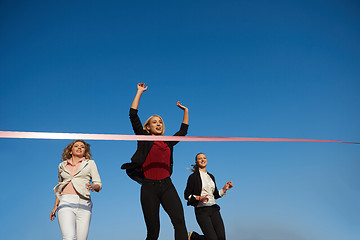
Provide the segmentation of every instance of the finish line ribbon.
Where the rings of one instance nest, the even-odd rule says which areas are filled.
[[[356,142],[343,141],[329,140],[305,139],[272,138],[265,138],[243,137],[207,137],[185,136],[164,136],[142,135],[130,135],[108,134],[92,134],[70,133],[63,133],[41,132],[29,132],[7,131],[0,131],[0,138],[7,138],[30,139],[72,139],[95,140],[113,140],[136,141],[204,141],[208,142],[213,141],[250,141],[273,142],[328,142],[341,143],[360,144]]]

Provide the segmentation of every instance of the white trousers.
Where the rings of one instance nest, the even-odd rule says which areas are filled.
[[[87,239],[90,222],[91,218],[92,208],[92,204],[91,200],[86,200],[81,198],[77,195],[63,195],[60,197],[60,201],[58,209],[58,220],[63,239],[64,240],[85,240]]]

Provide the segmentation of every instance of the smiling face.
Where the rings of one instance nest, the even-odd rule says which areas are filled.
[[[73,156],[75,156],[81,158],[85,156],[85,152],[86,148],[84,143],[79,141],[77,143],[76,141],[72,147],[70,154]]]
[[[144,129],[148,131],[150,134],[155,135],[163,135],[165,130],[164,124],[162,118],[159,116],[155,115],[151,117],[145,122]]]
[[[62,160],[65,161],[71,158],[73,157],[71,156],[76,156],[81,158],[84,157],[87,159],[91,159],[90,144],[89,144],[82,140],[75,140],[66,146],[66,147],[63,151],[62,156]]]
[[[205,155],[206,154],[201,153],[196,156],[196,160],[195,162],[197,166],[198,166],[200,170],[205,170],[207,165],[207,159]]]

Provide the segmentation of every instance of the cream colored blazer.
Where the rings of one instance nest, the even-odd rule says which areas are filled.
[[[86,184],[90,183],[90,179],[93,184],[99,184],[101,190],[102,185],[100,177],[94,160],[85,159],[81,162],[76,173],[72,176],[65,168],[66,164],[66,160],[60,163],[58,169],[58,175],[59,179],[58,183],[54,188],[55,195],[60,199],[61,193],[63,188],[71,181],[75,189],[79,194],[81,196],[87,199],[91,199],[90,194],[90,190],[86,188]]]

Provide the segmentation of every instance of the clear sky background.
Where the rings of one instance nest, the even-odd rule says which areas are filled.
[[[88,133],[133,134],[128,115],[138,82],[145,82],[149,87],[142,97],[139,108],[139,115],[143,122],[153,113],[163,116],[166,127],[165,135],[171,135],[179,129],[183,112],[175,106],[179,99],[190,111],[189,136],[273,137],[340,140],[359,142],[360,126],[360,2],[355,0],[247,1],[70,1],[28,1],[0,0],[0,130]],[[208,171],[214,174],[219,188],[232,179],[234,187],[226,196],[218,200],[229,240],[360,240],[360,145],[335,143],[241,142],[181,142],[175,147],[173,181],[183,202],[188,231],[199,230],[192,207],[187,207],[183,194],[190,167],[197,152],[205,152],[208,158]],[[62,151],[71,140],[0,139],[1,181],[0,206],[0,230],[2,239],[33,239],[37,240],[62,239],[57,221],[51,222],[48,217],[55,201],[53,188],[57,183],[57,169]],[[130,179],[119,167],[129,161],[136,148],[135,141],[88,141],[103,182],[103,191],[92,194],[94,207],[88,240],[108,239],[145,240],[146,231],[139,200],[140,185]],[[168,216],[161,209],[161,225],[160,240],[173,239],[173,230]]]

